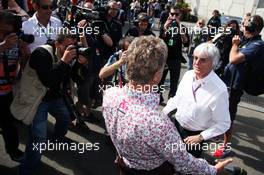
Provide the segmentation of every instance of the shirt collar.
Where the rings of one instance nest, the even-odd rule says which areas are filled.
[[[158,93],[152,92],[144,92],[136,90],[130,88],[126,85],[124,88],[124,90],[125,90],[128,97],[129,98],[133,100],[134,102],[134,100],[138,101],[138,100],[143,104],[148,106],[154,109],[158,107],[159,107],[159,103],[160,97]]]
[[[205,77],[201,79],[197,80],[196,81],[195,74],[194,72],[193,81],[194,83],[204,85],[205,84],[212,79],[213,73],[215,71],[211,70],[211,72]]]
[[[36,26],[37,24],[38,26],[39,22],[36,16],[37,12],[36,11],[32,17],[33,21],[33,22]],[[48,25],[51,25],[53,22],[52,16],[51,15]]]

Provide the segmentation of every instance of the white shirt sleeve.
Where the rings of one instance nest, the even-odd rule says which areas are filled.
[[[167,115],[169,113],[177,108],[177,102],[179,101],[178,98],[181,94],[184,89],[185,85],[184,80],[185,82],[187,75],[188,77],[189,72],[190,71],[186,72],[183,76],[183,77],[178,86],[178,88],[175,96],[169,99],[166,106],[163,109],[163,113]]]
[[[177,100],[177,96],[173,96],[175,97],[170,98],[167,103],[167,104],[163,109],[163,113],[167,115],[172,111],[177,108],[177,104],[176,106]]]
[[[230,126],[231,122],[230,120],[229,107],[228,95],[227,91],[224,91],[218,95],[214,100],[210,107],[212,111],[212,123],[214,123],[212,126],[202,132],[201,133],[201,134],[205,141],[206,140],[222,134],[228,130]]]

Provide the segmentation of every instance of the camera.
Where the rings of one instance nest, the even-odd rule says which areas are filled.
[[[94,52],[93,54],[93,49],[90,47],[81,47],[77,45],[75,47],[77,55],[77,59],[79,56],[80,55],[81,55],[87,59],[88,62],[92,57],[93,59]]]
[[[30,34],[26,34],[21,30],[22,26],[22,21],[23,23],[22,16],[18,15],[13,13],[13,17],[10,20],[13,26],[14,26],[14,31],[12,32],[17,33],[15,34],[19,37],[18,38],[27,43],[30,44],[34,42],[34,35]]]
[[[30,44],[34,42],[34,35],[30,34],[26,34],[21,30],[20,30],[17,32],[16,33],[19,39],[23,40],[22,41],[27,43]]]
[[[98,4],[97,4],[96,8],[92,10],[90,9],[79,6],[73,5],[71,3],[64,1],[66,0],[61,0],[58,4],[58,10],[60,17],[61,21],[64,21],[63,25],[68,28],[76,27],[78,23],[82,20],[85,20],[90,23],[92,28],[98,30],[100,35],[102,35],[106,29],[105,28],[105,18],[107,11],[107,10],[103,5],[104,3],[102,2]]]

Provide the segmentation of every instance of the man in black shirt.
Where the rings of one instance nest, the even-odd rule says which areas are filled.
[[[137,18],[137,22],[136,22],[135,26],[134,26],[127,31],[126,36],[130,36],[137,37],[144,35],[144,36],[151,35],[155,36],[155,34],[150,30],[149,21],[149,16],[145,13],[140,13]]]
[[[17,129],[14,124],[15,120],[13,115],[11,113],[10,108],[13,98],[13,88],[15,81],[16,83],[19,67],[20,62],[20,68],[22,67],[21,63],[25,62],[26,59],[25,54],[26,48],[24,43],[22,48],[22,42],[19,40],[15,30],[17,22],[14,14],[7,10],[2,10],[4,11],[0,11],[0,115],[1,113],[0,122],[0,126],[2,130],[2,135],[4,140],[6,151],[10,156],[12,160],[17,161],[21,161],[23,157],[23,152],[19,148],[19,142]]]
[[[168,4],[165,5],[165,10],[161,12],[159,24],[160,28],[160,36],[161,36],[163,31],[165,31],[163,29],[164,25],[168,18],[170,13],[170,8],[172,7]]]
[[[30,128],[29,140],[26,147],[25,158],[20,167],[20,175],[26,175],[33,174],[40,162],[42,150],[41,151],[40,145],[45,144],[47,136],[47,121],[48,113],[55,117],[56,121],[53,139],[56,141],[61,141],[67,132],[70,121],[70,114],[63,98],[63,93],[65,89],[65,86],[69,80],[70,73],[71,69],[70,65],[73,59],[77,57],[76,49],[74,45],[76,41],[75,36],[70,34],[69,30],[64,29],[60,31],[55,42],[55,48],[46,45],[36,48],[32,53],[29,62],[29,64],[26,68],[22,76],[22,81],[29,78],[33,79],[32,87],[28,87],[28,91],[34,91],[38,92],[38,89],[45,88],[47,92],[43,94],[44,96],[38,107]],[[36,72],[35,76],[29,76],[25,73],[27,69],[32,69]],[[78,61],[83,64],[84,58],[79,56]],[[26,97],[28,92],[22,92]]]
[[[179,79],[181,66],[181,62],[186,62],[183,56],[182,55],[182,45],[183,45],[187,46],[189,42],[189,38],[187,32],[187,30],[183,31],[184,26],[180,24],[181,12],[179,8],[175,6],[172,6],[170,10],[170,14],[167,20],[164,25],[164,30],[161,36],[161,37],[167,45],[168,49],[168,56],[166,64],[167,64],[168,68],[164,70],[163,76],[160,83],[160,86],[163,85],[169,69],[170,73],[170,85],[169,98],[175,96],[177,88],[178,81]],[[161,102],[163,101],[161,95]]]
[[[110,0],[112,1],[109,1],[106,7],[106,14],[104,18],[104,29],[102,37],[99,38],[100,46],[101,44],[101,49],[99,50],[102,50],[101,55],[105,61],[116,51],[115,49],[118,44],[119,41],[122,37],[122,24],[116,20],[114,19],[117,15],[119,10],[117,2],[114,0]],[[106,37],[108,36],[111,38],[112,42],[105,43],[105,38]]]
[[[217,33],[219,27],[221,27],[221,23],[220,14],[218,10],[214,10],[212,14],[213,15],[209,20],[207,24],[207,26],[210,30],[210,37],[212,37],[213,38]]]

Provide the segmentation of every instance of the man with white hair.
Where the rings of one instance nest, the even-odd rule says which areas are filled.
[[[176,109],[177,109],[175,116],[175,124],[183,140],[187,145],[188,150],[194,157],[200,157],[202,152],[201,146],[202,146],[204,140],[207,140],[222,134],[227,131],[230,125],[230,121],[228,95],[227,87],[221,79],[217,76],[213,70],[213,68],[217,63],[220,57],[218,49],[212,43],[204,43],[197,46],[194,51],[193,70],[187,71],[180,82],[176,95],[168,101],[167,105],[163,110],[164,114],[168,114]]]

